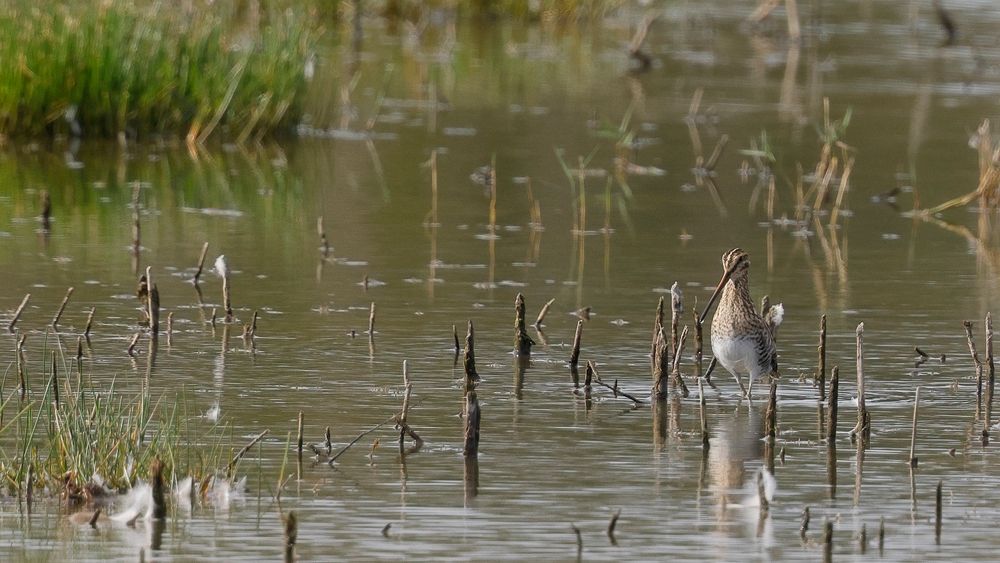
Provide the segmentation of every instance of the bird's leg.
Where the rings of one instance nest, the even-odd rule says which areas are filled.
[[[753,385],[754,377],[752,373],[749,377],[748,385],[746,391],[746,396],[748,400],[751,399],[752,385]]]
[[[733,375],[741,391],[741,397],[743,397],[748,396],[747,391],[740,378],[740,376],[735,373],[733,373]]]

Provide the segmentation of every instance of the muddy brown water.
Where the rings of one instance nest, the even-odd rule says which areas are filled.
[[[63,345],[72,348],[92,306],[98,309],[85,369],[97,383],[137,391],[145,373],[146,340],[134,363],[123,352],[137,325],[136,268],[153,267],[165,311],[175,312],[173,341],[161,347],[149,381],[155,396],[184,396],[188,425],[209,430],[216,409],[236,448],[265,428],[271,433],[240,467],[248,482],[246,494],[172,514],[158,549],[150,549],[150,526],[78,527],[54,502],[42,503],[29,518],[10,497],[0,501],[0,552],[7,561],[136,559],[141,549],[155,560],[254,560],[280,557],[282,540],[274,487],[299,410],[304,413],[307,441],[319,442],[328,424],[338,448],[400,408],[402,361],[408,360],[415,386],[410,422],[427,443],[401,460],[390,428],[373,432],[330,466],[310,463],[283,490],[281,508],[299,513],[298,555],[304,560],[406,558],[567,560],[579,556],[572,524],[580,528],[584,559],[818,560],[824,520],[834,521],[834,557],[861,558],[860,531],[868,532],[867,558],[876,554],[879,519],[885,522],[884,560],[992,558],[1000,509],[997,445],[982,446],[975,408],[975,382],[961,322],[971,318],[983,353],[983,317],[998,305],[995,235],[980,213],[961,207],[932,222],[905,217],[917,193],[926,207],[975,189],[979,170],[968,140],[983,118],[995,116],[999,57],[992,31],[1000,19],[988,2],[948,3],[961,32],[958,45],[942,48],[942,31],[926,5],[865,2],[802,6],[804,35],[800,47],[786,41],[780,17],[755,30],[742,22],[753,5],[685,3],[662,10],[645,46],[655,61],[649,73],[632,74],[623,50],[641,13],[568,29],[506,23],[488,27],[433,17],[422,36],[370,22],[357,62],[361,81],[349,94],[354,117],[342,121],[338,93],[352,53],[336,45],[319,58],[313,117],[303,137],[255,148],[211,147],[197,160],[172,143],[119,147],[94,142],[12,143],[0,156],[0,307],[6,320],[28,291],[33,297],[18,327],[29,333],[28,362],[40,373],[43,331],[69,285],[77,288],[60,324]],[[750,252],[752,296],[785,303],[779,342],[781,372],[776,485],[766,519],[755,504],[764,399],[739,402],[731,377],[719,371],[706,395],[711,447],[702,455],[697,394],[650,409],[649,336],[656,301],[676,281],[684,294],[684,324],[719,279],[721,253],[736,245]],[[828,230],[829,214],[794,223],[796,162],[808,172],[816,163],[825,96],[835,120],[852,108],[844,141],[857,150],[840,226]],[[475,321],[483,425],[477,489],[471,492],[461,451],[461,366],[454,363],[451,329]],[[204,321],[221,302],[219,277],[206,271],[201,308],[189,280],[204,241],[210,242],[209,261],[227,255],[238,321],[260,314],[255,354],[246,350],[236,323],[228,339]],[[828,364],[841,366],[840,428],[831,487],[828,446],[820,439],[815,371],[818,318],[829,316]],[[854,422],[854,332],[865,322],[867,395],[874,428],[857,487],[858,453],[845,434]],[[596,386],[589,402],[574,388],[567,365],[579,308],[593,311],[584,328],[582,358],[597,362],[602,378],[645,400],[639,407]],[[751,209],[757,176],[740,177],[741,154],[765,130],[776,156],[775,221],[767,221],[765,188]],[[528,367],[521,372],[512,351],[513,298],[520,291],[527,299],[529,323],[546,300],[556,298]],[[696,155],[685,116],[696,89],[705,91],[694,123],[707,157],[723,133],[731,139],[715,170],[718,198],[693,173]],[[614,179],[614,131],[631,106],[632,162],[666,173]],[[593,151],[585,184],[585,225],[579,227],[579,196],[562,172],[556,151],[574,168]],[[922,385],[918,468],[911,481],[908,459],[913,392]],[[472,178],[495,154],[497,166],[496,228],[489,228],[489,193]],[[133,256],[130,201],[139,183],[143,248]],[[43,188],[53,195],[51,232],[40,233],[38,200]],[[940,479],[944,490],[942,542],[934,538],[934,492]],[[437,149],[439,180],[435,224],[428,158]],[[316,217],[323,216],[332,254],[321,260]],[[541,212],[541,229],[531,223],[527,177]],[[805,543],[799,538],[800,514],[809,505],[813,517]],[[914,345],[946,360],[915,365]],[[365,334],[371,302],[378,308],[373,346]],[[605,534],[609,517],[621,509],[614,545]],[[384,94],[368,144],[361,134]],[[11,341],[0,352],[4,365],[14,362]],[[691,376],[690,339],[681,370]],[[898,187],[894,202],[875,197]]]

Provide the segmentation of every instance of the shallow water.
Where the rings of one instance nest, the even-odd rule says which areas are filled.
[[[319,442],[328,425],[338,448],[398,410],[402,397],[402,361],[408,360],[415,386],[410,422],[427,444],[401,460],[388,425],[364,438],[332,467],[308,462],[283,491],[280,508],[299,513],[298,555],[306,561],[341,558],[573,559],[579,554],[571,523],[580,529],[585,559],[817,560],[824,519],[834,521],[834,556],[861,558],[858,536],[864,525],[872,555],[880,517],[885,520],[884,560],[991,558],[1000,504],[992,476],[997,447],[980,443],[974,374],[961,322],[973,318],[981,355],[984,351],[982,319],[998,302],[994,229],[966,208],[949,211],[939,223],[904,217],[918,192],[922,206],[933,205],[975,189],[979,171],[968,137],[995,109],[998,53],[992,32],[1000,19],[985,2],[948,3],[962,33],[958,46],[941,48],[942,33],[927,7],[862,2],[802,7],[805,34],[800,48],[786,43],[780,16],[756,31],[741,22],[753,5],[683,3],[663,11],[646,44],[656,63],[648,73],[633,75],[623,50],[641,13],[570,29],[505,24],[489,27],[432,18],[423,35],[371,21],[356,63],[361,79],[349,96],[354,118],[342,120],[338,92],[354,55],[337,45],[321,56],[309,136],[256,148],[213,147],[196,159],[171,142],[123,148],[95,143],[12,144],[0,156],[0,311],[13,311],[28,291],[32,300],[18,327],[28,333],[28,369],[42,373],[45,327],[70,285],[76,288],[60,324],[60,345],[71,352],[91,306],[98,310],[84,369],[96,382],[136,391],[147,371],[148,341],[134,361],[123,352],[137,327],[136,271],[150,265],[175,327],[169,346],[163,337],[149,380],[155,396],[183,396],[188,425],[208,431],[214,424],[203,415],[217,407],[235,449],[265,428],[271,433],[241,466],[250,490],[228,503],[176,511],[155,543],[149,525],[77,527],[51,502],[24,516],[13,498],[0,501],[0,551],[10,560],[126,558],[249,560],[280,557],[283,539],[274,487],[299,410],[304,414],[307,441]],[[703,454],[689,339],[682,367],[694,392],[650,408],[649,333],[657,300],[676,280],[685,295],[685,323],[719,278],[721,252],[738,244],[752,255],[752,295],[783,302],[787,312],[779,336],[781,372],[776,490],[765,519],[756,504],[764,399],[740,403],[729,375],[717,371],[706,395],[711,447]],[[826,96],[834,119],[853,109],[845,140],[857,152],[840,228],[828,229],[826,212],[803,225],[780,221],[795,216],[796,162],[813,169]],[[483,421],[476,491],[462,456],[461,383],[452,348],[452,325],[463,334],[466,321],[474,321]],[[833,487],[813,383],[819,315],[828,315],[828,365],[843,368]],[[209,261],[227,255],[238,321],[261,314],[254,352],[246,349],[239,322],[228,329],[205,322],[221,302],[219,277],[206,273],[202,307],[189,281],[203,242],[210,242]],[[582,307],[593,310],[583,332],[583,359],[597,362],[602,378],[645,400],[639,407],[596,386],[589,401],[574,387],[566,363]],[[757,178],[740,179],[741,151],[766,130],[777,159],[775,222],[766,220],[766,188],[750,210]],[[855,326],[865,322],[865,368],[873,431],[857,486],[858,453],[845,434],[855,421]],[[548,299],[556,299],[526,370],[511,355],[513,302],[518,291],[527,299],[529,322]],[[716,169],[717,197],[693,173],[696,155],[685,116],[696,88],[705,90],[695,124],[706,158],[723,133],[731,139]],[[667,173],[614,179],[614,131],[630,107],[638,148],[632,162]],[[556,151],[574,168],[595,149],[586,183],[586,221],[579,225],[578,196],[562,173]],[[496,155],[496,229],[489,227],[489,194],[470,177]],[[917,472],[907,470],[913,392],[922,385]],[[143,248],[132,254],[131,196],[139,183]],[[47,235],[36,220],[40,189],[52,194],[53,222]],[[934,494],[939,479],[944,493],[941,545],[934,538]],[[333,253],[323,261],[315,228],[322,215]],[[434,206],[427,160],[438,149],[438,195]],[[541,226],[532,225],[526,177],[541,210]],[[799,540],[800,513],[812,507],[808,542]],[[604,534],[610,515],[621,508],[614,546]],[[376,303],[375,338],[366,336],[370,303]],[[914,345],[935,357],[915,369]],[[901,187],[894,206],[872,198]],[[0,362],[13,363],[13,342],[0,350]]]

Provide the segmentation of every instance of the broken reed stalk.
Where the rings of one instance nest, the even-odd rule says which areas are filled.
[[[574,534],[576,539],[577,553],[576,561],[582,561],[583,544],[582,535],[580,529],[574,524],[570,522],[570,527]]]
[[[231,289],[229,273],[227,268],[223,276],[223,303],[226,314],[225,318],[227,323],[232,321],[234,317],[231,301]]]
[[[868,441],[870,434],[870,417],[865,404],[865,381],[863,365],[863,346],[864,322],[858,324],[856,331],[856,365],[858,397],[857,401],[858,409],[858,419],[856,425],[850,432],[852,439],[856,436],[865,441]]]
[[[802,518],[799,531],[800,538],[804,543],[807,539],[807,535],[811,517],[810,512],[810,507],[806,506],[803,511]]]
[[[883,552],[884,547],[885,529],[884,517],[880,517],[879,523],[878,534],[878,543],[879,555],[881,556]]]
[[[616,379],[613,386],[606,383],[601,379],[600,375],[592,361],[588,360],[586,370],[586,385],[589,387],[592,381],[612,391],[616,397],[620,395],[623,396],[637,404],[641,404],[643,402],[634,396],[623,391],[619,387]]]
[[[334,466],[335,461],[344,454],[354,445],[364,437],[385,425],[386,424],[395,420],[397,414],[393,414],[381,422],[370,428],[362,432],[344,446],[335,454],[331,456],[327,462],[330,467]],[[327,439],[329,440],[329,435]]]
[[[235,469],[240,460],[261,440],[270,432],[266,429],[258,434],[235,455],[227,465],[226,472],[226,476],[231,479],[234,475]]]
[[[917,430],[918,410],[920,391],[920,386],[917,386],[915,392],[914,405],[912,419],[911,433],[910,454],[908,463],[911,468],[916,468],[918,461],[915,451],[915,447]]]
[[[765,437],[772,446],[776,437],[777,403],[776,405],[777,393],[777,380],[773,378],[770,383],[769,396],[765,414]]]
[[[161,520],[165,519],[167,515],[166,496],[166,488],[164,480],[164,463],[157,457],[153,462],[150,468],[152,491],[152,519]]]
[[[672,381],[681,389],[682,395],[684,397],[689,397],[689,391],[683,378],[680,372],[680,360],[683,354],[684,347],[688,333],[688,326],[684,326],[679,338],[678,345],[673,360],[671,374]]]
[[[533,326],[540,328],[543,324],[544,319],[553,303],[555,302],[556,298],[552,298],[548,301],[547,301],[540,311]]]
[[[302,411],[299,411],[297,419],[297,453],[300,460],[302,455],[303,449],[304,435],[304,415]]]
[[[65,296],[59,308],[53,318],[50,324],[54,327],[57,327],[60,319],[71,296],[74,291],[74,287],[69,287]]]
[[[612,515],[609,522],[606,532],[612,544],[616,546],[617,542],[615,536],[615,530],[616,526],[621,514],[621,510],[619,507]]]
[[[826,399],[826,346],[827,324],[827,318],[824,313],[820,319],[820,326],[818,350],[818,364],[817,371],[814,382],[816,383],[819,389],[819,401],[822,402]]]
[[[15,356],[17,367],[17,371],[19,379],[19,390],[20,400],[25,401],[28,389],[26,369],[25,368],[25,360],[23,348],[26,335],[20,335],[20,337],[16,339],[15,348]],[[2,414],[2,409],[0,409],[0,414]]]
[[[457,332],[457,326],[453,324],[453,333],[454,349],[456,357],[461,351],[460,343]]]
[[[664,319],[664,310],[665,300],[663,296],[660,296],[654,319],[653,332],[651,346],[651,355],[655,358],[657,351],[657,345]],[[655,364],[654,366],[654,372],[655,370]]]
[[[578,320],[573,343],[571,355],[569,361],[571,368],[576,368],[578,365],[580,353],[581,342],[584,320]]]
[[[209,242],[204,242],[199,259],[196,271],[192,280],[194,285],[198,285],[203,269],[209,246]]]
[[[682,310],[682,299],[677,282],[674,282],[670,289],[671,297],[671,352],[676,361],[678,355],[679,337],[678,326],[680,314]]]
[[[530,355],[531,348],[535,343],[528,334],[525,327],[525,302],[522,294],[518,293],[515,298],[515,349],[518,354],[524,356]]]
[[[942,515],[942,480],[939,480],[936,487],[935,518],[935,543],[940,545],[941,541]]]
[[[297,540],[297,517],[295,511],[289,511],[287,515],[283,518],[284,530],[284,559],[285,563],[292,563],[295,559],[295,547]]]
[[[368,328],[368,333],[371,337],[374,335],[376,310],[376,306],[374,300],[370,304],[370,310]]]
[[[983,364],[978,356],[973,336],[971,321],[964,321],[963,323],[966,333],[969,350],[975,365],[976,370],[977,390],[977,415],[982,403]]]
[[[136,332],[131,339],[128,346],[126,351],[129,356],[135,356],[136,354],[135,349],[139,340],[141,333],[140,332]]]
[[[466,391],[471,390],[474,386],[475,381],[479,380],[480,377],[477,372],[476,368],[474,346],[474,329],[473,322],[469,319],[463,357],[463,361],[466,383]]]
[[[464,436],[463,455],[467,457],[476,457],[478,454],[478,449],[480,438],[480,431],[481,413],[477,398],[475,391],[470,391],[466,396],[464,415]]]
[[[828,563],[832,561],[833,541],[833,522],[830,520],[826,520],[824,524],[823,545],[823,559],[824,563]]]
[[[832,369],[831,375],[830,388],[828,396],[828,409],[829,415],[827,431],[827,435],[828,443],[832,444],[836,442],[837,422],[837,415],[839,387],[839,366],[835,365]]]
[[[407,420],[408,413],[412,391],[412,385],[409,373],[408,360],[403,360],[403,367],[404,395],[402,408],[396,419],[396,424],[400,431],[398,440],[400,452],[404,452],[404,444],[405,436],[408,435],[419,445],[424,442],[417,433],[408,425]]]
[[[989,436],[989,432],[992,422],[992,406],[995,384],[995,365],[993,351],[993,332],[991,312],[988,312],[985,319],[986,343],[986,351],[987,381],[985,405],[984,427],[982,434],[985,441]]]
[[[706,399],[704,393],[703,385],[701,379],[698,379],[699,399],[699,408],[702,444],[704,450],[709,447],[709,432],[707,423],[706,406]]]
[[[19,320],[30,299],[31,295],[30,293],[25,295],[22,301],[18,307],[15,311],[14,315],[8,325],[8,331],[13,332],[16,324]]]
[[[96,307],[92,307],[88,315],[85,327],[84,333],[83,333],[86,338],[89,338],[96,309]]]
[[[703,325],[699,317],[697,309],[696,308],[692,310],[695,329],[695,362],[698,368],[697,374],[700,374],[703,360]]]
[[[158,289],[155,283],[150,286],[148,294],[148,305],[150,329],[154,336],[158,334],[159,330],[159,322],[160,302]]]
[[[664,329],[661,324],[658,330],[654,342],[653,369],[654,384],[653,393],[655,399],[662,400],[667,398],[669,391],[668,385],[670,369],[669,350]]]

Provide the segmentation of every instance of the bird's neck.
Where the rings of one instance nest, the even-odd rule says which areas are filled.
[[[721,299],[720,308],[723,307],[743,310],[748,309],[755,312],[752,299],[750,295],[748,277],[744,276],[738,279],[731,279],[725,286]]]

